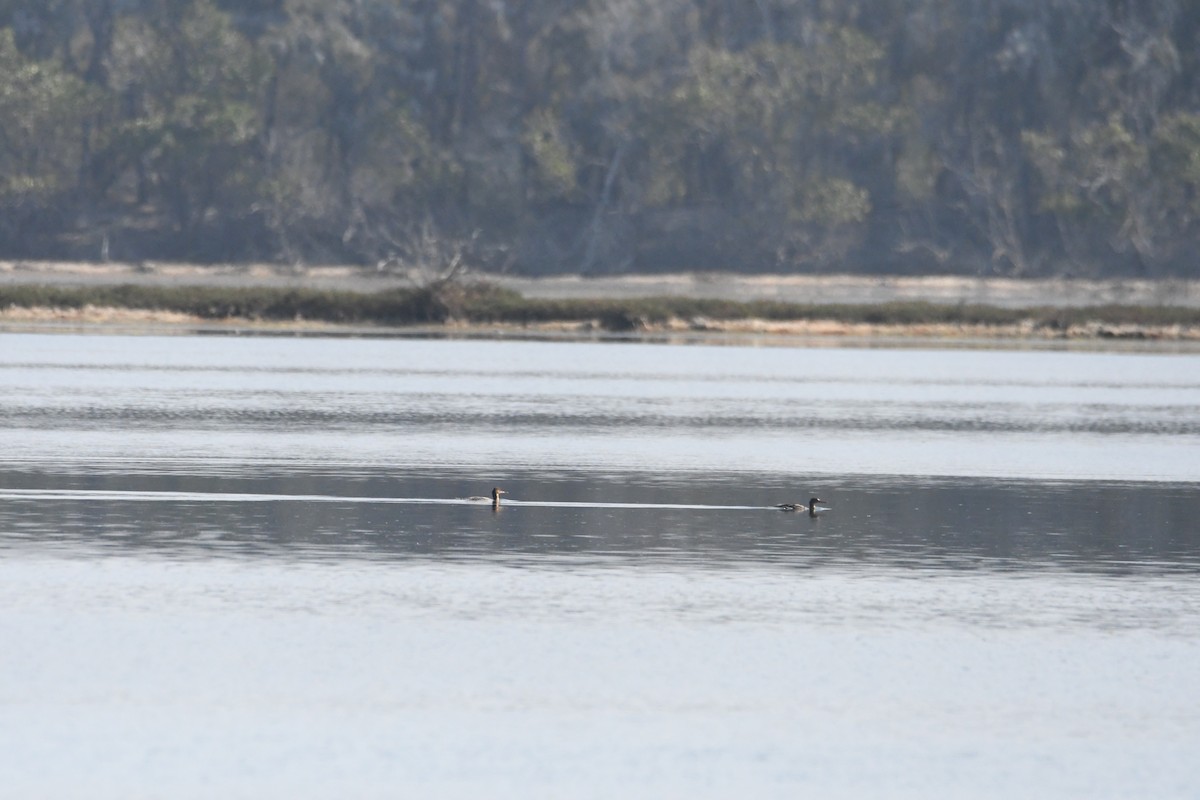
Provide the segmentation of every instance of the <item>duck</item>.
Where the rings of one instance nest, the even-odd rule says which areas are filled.
[[[784,503],[775,505],[774,507],[787,512],[795,512],[803,510],[807,510],[810,516],[817,516],[817,503],[825,502],[817,497],[811,497],[807,504],[803,503]]]
[[[494,508],[498,508],[501,503],[500,496],[507,493],[506,491],[495,486],[491,491],[490,497],[480,496],[467,497],[467,501],[480,502],[490,500]]]

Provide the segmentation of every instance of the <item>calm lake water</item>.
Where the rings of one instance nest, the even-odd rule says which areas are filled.
[[[12,797],[96,798],[321,797],[1200,797],[1200,355],[834,348],[691,347],[647,344],[192,336],[140,337],[0,334],[0,777]],[[831,509],[815,517],[771,508],[816,495]],[[465,498],[506,488],[503,507]]]

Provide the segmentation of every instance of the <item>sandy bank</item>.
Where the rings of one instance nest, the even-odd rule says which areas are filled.
[[[952,304],[980,304],[1008,308],[1043,306],[1082,307],[1111,304],[1200,308],[1200,281],[1100,280],[1064,279],[1026,280],[948,276],[897,277],[842,275],[738,275],[726,273],[690,273],[686,274],[527,278],[503,275],[481,276],[530,298],[620,299],[661,296],[831,304],[866,304],[916,300]],[[295,269],[265,264],[229,265],[203,265],[164,263],[106,263],[0,261],[0,283],[87,285],[133,283],[145,285],[288,286],[368,292],[412,284],[406,276],[355,266],[314,266]]]
[[[214,320],[177,312],[87,306],[79,308],[0,308],[0,332],[70,332],[160,334],[193,333],[377,336],[439,336],[473,338],[515,338],[577,341],[620,338],[704,344],[793,345],[883,343],[912,346],[935,344],[939,346],[1078,346],[1090,349],[1169,348],[1193,352],[1200,348],[1200,326],[1117,325],[1090,323],[1052,330],[1029,323],[1003,325],[850,323],[830,320],[777,321],[757,319],[724,320],[672,319],[662,323],[641,324],[621,333],[606,330],[596,322],[557,322],[519,325],[454,323],[438,326],[393,327],[361,324],[349,325],[301,319],[274,321],[233,318]]]
[[[944,277],[868,278],[857,276],[747,276],[698,274],[595,278],[562,277],[538,279],[486,276],[534,301],[569,299],[631,301],[648,297],[749,301],[767,300],[816,305],[819,311],[802,320],[672,318],[662,322],[631,315],[619,332],[595,320],[516,324],[450,324],[439,326],[391,327],[369,323],[341,324],[299,318],[268,321],[242,318],[217,319],[179,312],[86,305],[80,308],[0,307],[0,329],[9,331],[182,332],[186,331],[350,335],[436,335],[589,339],[619,337],[678,341],[786,344],[798,342],[875,341],[959,343],[1090,343],[1093,347],[1173,344],[1190,350],[1200,345],[1200,324],[1155,324],[1152,312],[1133,324],[1087,321],[1087,313],[1071,315],[1069,321],[1033,313],[1024,321],[1020,310],[993,324],[929,322],[893,323],[856,322],[819,317],[820,305],[866,305],[920,301],[949,305],[980,305],[1011,309],[1046,307],[1083,309],[1113,303],[1158,308],[1169,307],[1200,308],[1200,282],[1024,281]],[[0,286],[37,284],[81,288],[133,284],[145,287],[299,288],[369,293],[413,284],[404,277],[342,266],[288,270],[269,265],[203,266],[184,264],[107,264],[0,262]]]

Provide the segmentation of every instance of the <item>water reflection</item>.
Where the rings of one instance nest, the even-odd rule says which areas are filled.
[[[372,796],[426,775],[425,794],[570,796],[586,785],[604,794],[796,796],[950,795],[1167,796],[1196,781],[1198,620],[1200,386],[1195,357],[724,349],[501,343],[81,337],[5,337],[0,348],[0,624],[4,643],[0,743],[28,796],[137,796],[148,785],[218,787],[212,794],[329,794],[329,775],[360,777],[344,794]],[[816,494],[834,510],[815,518],[770,507]],[[509,491],[503,507],[464,501],[496,485]]]
[[[1194,452],[1200,441],[1200,359],[1193,355],[978,352],[713,348],[514,342],[398,341],[7,336],[0,354],[0,423],[12,454],[64,464],[85,452],[101,460],[148,458],[167,470],[172,456],[211,461],[229,458],[414,467],[497,465],[526,469],[700,470],[790,473],[1025,476],[1122,480],[1199,480]]]
[[[507,563],[654,564],[709,568],[760,565],[807,569],[883,566],[946,570],[1020,570],[1061,569],[1112,573],[1194,571],[1200,568],[1200,534],[1192,523],[1200,510],[1200,498],[1189,484],[904,479],[822,478],[819,492],[834,509],[822,517],[783,513],[770,506],[797,493],[774,477],[567,473],[510,473],[502,481],[512,499],[499,509],[462,499],[478,491],[481,482],[466,474],[400,474],[365,470],[343,477],[284,470],[265,476],[45,474],[10,470],[0,476],[0,547],[6,550],[54,549],[69,553],[124,552],[180,558],[224,557],[311,560],[488,560]]]

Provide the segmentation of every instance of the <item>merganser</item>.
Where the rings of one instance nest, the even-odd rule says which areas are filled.
[[[807,510],[810,516],[816,516],[817,512],[817,508],[816,504],[824,501],[816,497],[812,497],[807,504],[801,503],[786,503],[778,504],[774,507],[787,512],[794,512],[803,510]]]

